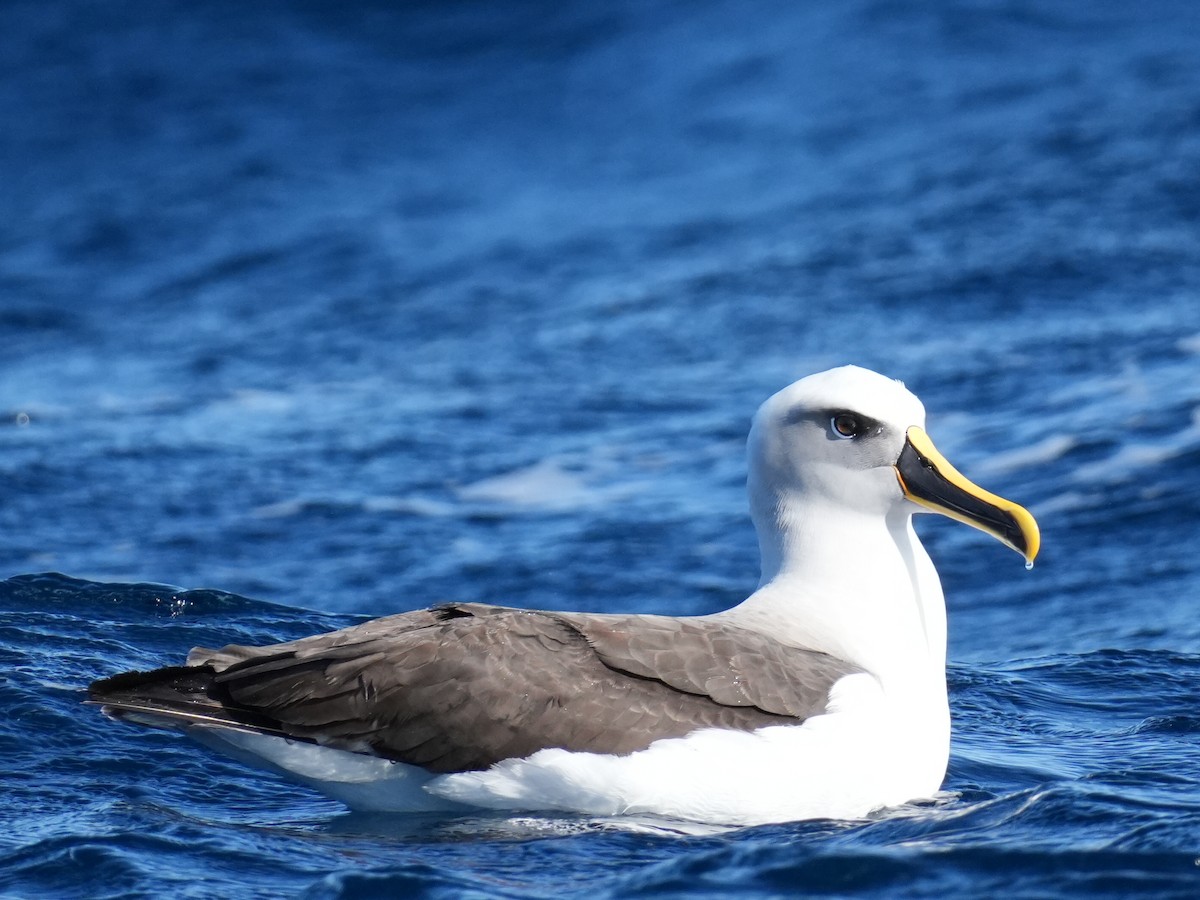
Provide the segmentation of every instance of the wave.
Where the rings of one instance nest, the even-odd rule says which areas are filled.
[[[191,645],[282,640],[359,621],[262,602],[215,590],[186,590],[166,585],[102,583],[40,573],[0,581],[0,661],[9,702],[0,729],[0,750],[9,765],[3,780],[15,824],[0,839],[0,888],[22,894],[83,895],[101,881],[111,896],[146,891],[207,895],[194,885],[225,875],[264,892],[315,897],[391,896],[404,891],[433,896],[659,896],[697,892],[944,894],[1097,892],[1114,896],[1136,891],[1183,896],[1195,888],[1200,792],[1199,718],[1193,706],[1200,656],[1164,650],[1103,650],[987,664],[954,664],[948,672],[956,735],[945,793],[936,799],[855,822],[813,822],[695,835],[671,822],[616,822],[565,816],[368,817],[213,755],[181,737],[122,727],[81,706],[86,682],[102,674],[178,661]]]

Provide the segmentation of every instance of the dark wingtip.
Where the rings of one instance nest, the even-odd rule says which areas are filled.
[[[211,667],[172,666],[148,671],[128,671],[91,682],[87,689],[89,701],[100,703],[128,699],[129,695],[143,691],[147,688],[169,684],[174,689],[201,693],[206,691],[214,673]]]

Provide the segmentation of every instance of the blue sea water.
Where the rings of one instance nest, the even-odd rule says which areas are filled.
[[[0,894],[16,897],[1032,896],[1200,896],[1200,6],[1189,1],[845,0],[841,2],[362,3],[31,3],[0,4],[0,798]],[[946,520],[919,522],[948,594],[954,745],[944,797],[858,822],[812,822],[702,834],[538,815],[443,818],[360,815],[171,736],[113,724],[80,703],[91,678],[176,661],[194,644],[275,641],[448,599],[605,611],[707,612],[738,602],[757,582],[756,544],[745,512],[743,446],[749,416],[759,401],[798,376],[851,361],[901,378],[926,401],[933,440],[968,476],[1030,507],[1043,527],[1044,551],[1032,573],[998,543]]]

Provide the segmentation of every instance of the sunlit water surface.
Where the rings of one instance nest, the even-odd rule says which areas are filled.
[[[1200,6],[1186,2],[722,4],[237,4],[211,1],[185,5],[8,2],[0,10],[0,218],[0,574],[0,784],[0,890],[14,896],[780,896],[1197,895],[1200,891],[1200,553]],[[761,400],[796,377],[849,361],[901,378],[926,401],[933,440],[971,478],[1030,507],[1043,527],[1044,551],[1032,573],[996,541],[945,520],[918,523],[947,587],[955,742],[944,796],[862,822],[814,822],[702,834],[662,821],[614,823],[530,815],[431,819],[363,816],[169,736],[115,725],[79,703],[89,679],[180,659],[191,645],[276,641],[446,599],[614,611],[707,612],[738,602],[757,582],[756,544],[745,512],[743,450],[749,415]]]

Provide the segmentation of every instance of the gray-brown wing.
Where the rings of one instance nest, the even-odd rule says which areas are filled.
[[[633,752],[661,737],[682,736],[700,727],[753,728],[793,720],[745,707],[727,707],[701,696],[676,690],[659,681],[617,672],[603,663],[578,630],[551,615],[465,604],[393,617],[354,628],[256,651],[236,647],[193,655],[189,662],[211,663],[218,671],[214,681],[226,705],[278,722],[280,731],[348,749],[365,750],[437,771],[477,770],[504,758],[525,756],[549,746],[612,753]]]
[[[806,694],[784,668],[768,639],[735,629],[682,625],[666,617],[621,617],[542,613],[465,603],[380,619],[357,627],[271,647],[194,651],[188,664],[208,664],[216,670],[214,689],[225,707],[277,723],[281,732],[344,749],[369,751],[438,772],[480,769],[506,758],[523,757],[546,747],[619,754],[643,749],[658,738],[682,736],[704,726],[748,730],[774,724],[794,724],[822,708],[837,674],[829,665]],[[786,687],[768,687],[764,682],[783,677]],[[792,651],[803,666],[805,651]]]

